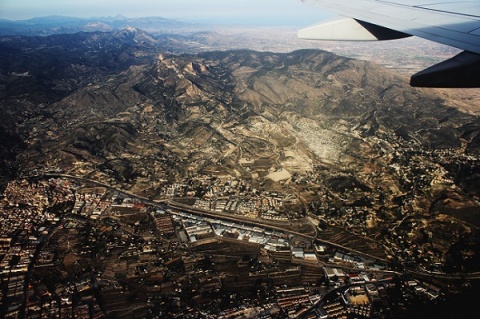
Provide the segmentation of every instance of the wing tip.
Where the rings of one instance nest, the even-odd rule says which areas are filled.
[[[480,55],[472,52],[465,51],[450,59],[442,62],[417,73],[412,76],[409,84],[414,87],[448,88],[480,88]]]
[[[377,41],[398,39],[411,36],[411,35],[353,18],[340,18],[302,29],[298,31],[298,38],[312,40],[326,40],[349,41]]]

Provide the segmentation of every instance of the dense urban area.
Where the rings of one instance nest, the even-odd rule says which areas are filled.
[[[438,278],[431,272],[422,276],[392,268],[391,259],[377,257],[321,239],[314,234],[323,232],[317,219],[309,217],[314,236],[293,231],[295,221],[282,215],[283,194],[231,194],[228,199],[214,201],[189,197],[190,205],[167,190],[170,199],[156,203],[78,179],[46,178],[11,181],[2,192],[1,204],[1,311],[5,318],[101,318],[106,317],[127,318],[140,317],[163,318],[351,318],[382,318],[407,310],[412,306],[434,304],[468,283],[468,279]],[[407,244],[393,243],[387,250],[405,251],[410,256]],[[290,226],[279,221],[290,220]],[[401,261],[409,261],[398,256]]]

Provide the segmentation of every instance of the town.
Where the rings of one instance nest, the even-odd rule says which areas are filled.
[[[413,305],[428,305],[439,301],[469,282],[465,279],[454,289],[448,276],[441,280],[440,271],[436,280],[397,269],[399,260],[408,265],[409,260],[399,253],[396,258],[363,250],[361,244],[340,245],[336,240],[321,239],[330,231],[324,222],[311,216],[285,216],[284,202],[293,199],[285,194],[255,191],[256,197],[230,195],[222,199],[207,194],[201,198],[177,198],[174,189],[182,188],[176,184],[166,188],[170,200],[157,203],[123,193],[114,189],[67,178],[38,178],[12,181],[5,188],[0,199],[1,217],[0,235],[1,249],[0,257],[1,295],[0,312],[7,318],[129,318],[134,317],[165,318],[382,318],[394,313],[407,313]],[[415,257],[399,238],[386,251],[406,252],[405,256]],[[310,224],[310,232],[298,232],[294,223],[305,223],[306,219]],[[436,264],[442,261],[432,258],[424,261]],[[225,185],[225,181],[218,180],[218,185]]]

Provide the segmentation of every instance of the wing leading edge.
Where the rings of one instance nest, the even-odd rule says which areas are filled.
[[[426,0],[422,1],[414,0],[301,0],[302,2],[330,8],[345,17],[300,30],[298,36],[303,39],[322,40],[367,41],[397,39],[413,35],[458,48],[465,51],[450,59],[411,76],[411,86],[430,87],[462,87],[471,88],[480,86],[480,1],[444,1]]]

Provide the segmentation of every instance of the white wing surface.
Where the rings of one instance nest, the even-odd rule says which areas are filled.
[[[342,15],[341,19],[320,24],[299,31],[299,38],[323,40],[340,40],[363,41],[396,39],[413,35],[458,48],[465,51],[453,58],[431,67],[412,76],[411,83],[414,86],[441,87],[480,87],[480,1],[405,0],[301,0],[302,2],[328,8]]]

